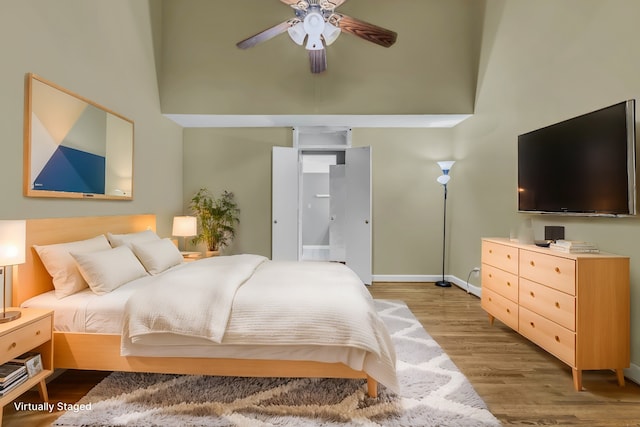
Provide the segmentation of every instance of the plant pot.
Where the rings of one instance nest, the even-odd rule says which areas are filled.
[[[205,257],[211,257],[218,256],[220,255],[220,251],[218,250],[214,250],[216,251],[205,251]]]

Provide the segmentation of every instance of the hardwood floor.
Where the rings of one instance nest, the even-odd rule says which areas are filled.
[[[584,392],[574,392],[570,368],[497,321],[493,327],[489,326],[486,314],[481,308],[479,299],[454,286],[450,288],[439,288],[430,283],[376,283],[369,288],[375,298],[404,300],[432,337],[440,344],[460,370],[465,374],[491,411],[506,425],[548,426],[552,425],[575,426],[640,426],[640,387],[628,380],[625,387],[619,387],[612,371],[586,371],[583,375]],[[51,381],[48,386],[50,402],[55,405],[59,402],[74,403],[103,378],[107,373],[94,372],[66,371]],[[59,412],[51,413],[16,411],[12,402],[5,407],[3,421],[4,427],[48,426],[59,416]],[[18,398],[16,402],[39,402],[37,392],[31,391]]]
[[[640,426],[640,387],[627,379],[625,387],[618,387],[614,371],[585,371],[583,375],[583,392],[574,391],[571,371],[569,367],[496,320],[493,327],[489,326],[487,315],[481,308],[478,298],[455,286],[448,288],[440,288],[431,283],[376,283],[369,288],[375,298],[404,300],[432,337],[438,342],[456,365],[467,377],[493,414],[505,425],[546,426],[550,425],[615,426]]]

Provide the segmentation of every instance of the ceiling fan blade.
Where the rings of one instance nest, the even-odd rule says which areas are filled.
[[[254,46],[262,42],[269,40],[274,37],[288,30],[287,29],[301,21],[297,19],[290,19],[286,21],[267,29],[248,38],[237,43],[237,47],[242,49],[246,49]]]
[[[310,66],[311,72],[315,74],[323,72],[327,69],[326,51],[324,48],[317,50],[308,50],[309,54]]]
[[[344,31],[384,47],[391,47],[396,41],[397,37],[397,33],[393,31],[365,22],[340,13],[333,13],[329,18],[329,22]]]

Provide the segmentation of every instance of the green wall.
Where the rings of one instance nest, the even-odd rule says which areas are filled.
[[[224,190],[233,192],[241,212],[236,238],[230,247],[224,250],[228,253],[253,253],[267,256],[271,255],[271,146],[292,146],[292,133],[290,129],[280,128],[254,128],[248,129],[221,128],[217,129],[184,129],[184,186],[185,206],[198,189],[205,187],[217,196]]]
[[[352,146],[372,146],[373,214],[373,273],[389,275],[417,275],[436,274],[441,268],[442,210],[442,188],[435,180],[441,173],[435,161],[447,159],[451,148],[451,129],[374,129],[353,129]],[[184,129],[184,190],[186,200],[203,186],[218,194],[225,189],[234,192],[241,210],[237,239],[228,251],[235,253],[250,252],[271,256],[271,147],[276,146],[292,146],[292,130],[287,128],[224,128],[220,129]]]
[[[277,0],[237,0],[224,2],[208,0],[164,0],[162,77],[161,82],[162,109],[163,113],[202,114],[463,114],[473,112],[481,22],[484,0],[402,0],[401,5],[385,0],[349,1],[339,8],[341,12],[398,32],[397,44],[387,49],[345,33],[327,49],[328,72],[318,75],[310,74],[307,52],[304,47],[295,45],[286,33],[246,50],[237,49],[236,43],[256,33],[293,17],[293,9]]]
[[[447,273],[465,281],[472,268],[480,265],[480,239],[484,236],[507,236],[525,220],[531,217],[536,237],[542,237],[544,225],[565,225],[568,238],[594,241],[605,251],[631,256],[632,361],[635,379],[640,359],[640,310],[636,304],[640,297],[640,266],[633,261],[640,253],[636,242],[640,236],[640,225],[637,218],[584,218],[517,214],[516,201],[516,135],[626,99],[640,97],[640,58],[635,41],[636,16],[640,16],[640,2],[633,0],[487,0],[485,10],[474,10],[474,16],[481,21],[480,54],[475,72],[474,116],[451,130],[415,129],[353,129],[353,144],[373,146],[374,274],[409,275],[439,274],[441,258],[442,188],[434,182],[439,172],[434,160],[456,159],[449,188],[449,252]],[[270,253],[270,149],[272,145],[291,145],[290,129],[193,129],[185,131],[185,195],[206,184],[214,188],[220,181],[238,193],[244,215],[260,216],[256,223],[248,219],[241,224],[237,249],[255,250],[266,255]],[[237,97],[225,93],[208,75],[217,73],[207,61],[201,69],[185,70],[179,65],[162,68],[172,74],[164,79],[163,104],[170,112],[236,112],[241,111],[267,113],[292,112],[296,95],[305,91],[304,76],[288,75],[292,85],[278,84],[278,74],[265,65],[255,77],[255,87],[244,81],[248,58],[238,59],[234,51],[232,61],[242,61],[237,82],[226,82]],[[452,106],[437,96],[417,107],[416,97],[400,90],[395,98],[384,99],[400,112],[407,111],[399,105],[406,99],[408,105],[430,113],[430,102],[442,103],[444,112]],[[317,88],[325,83],[317,82],[314,91],[300,95],[320,112],[325,113],[325,92]],[[190,166],[207,154],[227,172]],[[371,112],[371,98],[365,96],[350,106],[349,112]],[[424,80],[424,87],[417,83],[415,92],[422,94],[436,90]],[[196,80],[174,83],[183,72],[186,77],[198,72]],[[245,156],[252,160],[253,167],[243,167]],[[479,279],[471,276],[471,283],[479,287]],[[195,93],[197,87],[206,87],[204,94]],[[249,176],[252,189],[242,180]],[[258,95],[252,98],[245,86]],[[186,60],[189,64],[190,54],[182,52]],[[447,44],[446,38],[432,41]],[[387,81],[388,86],[395,87],[396,82]],[[275,81],[273,88],[264,81]],[[355,83],[351,90],[362,90]],[[190,95],[176,93],[185,89]],[[449,68],[455,77],[458,70]]]
[[[517,135],[537,128],[628,99],[640,98],[640,57],[637,53],[637,18],[640,14],[640,2],[633,0],[600,1],[596,0],[488,0],[486,11],[474,116],[454,129],[454,158],[460,162],[452,171],[458,190],[451,193],[452,219],[451,245],[452,249],[451,272],[458,277],[466,277],[466,273],[480,262],[480,238],[484,236],[508,236],[510,231],[528,218],[532,219],[536,238],[544,238],[544,225],[564,225],[567,239],[594,241],[602,250],[631,257],[631,320],[632,362],[637,372],[640,358],[640,265],[636,261],[640,256],[640,220],[636,218],[600,218],[516,214],[517,150]]]
[[[100,1],[66,0],[60,2],[43,0],[2,0],[0,7],[0,140],[1,153],[0,160],[0,219],[45,217],[153,213],[158,214],[158,231],[164,235],[171,235],[171,217],[182,211],[182,129],[162,116],[160,111],[152,29],[161,24],[156,2],[121,0]],[[27,72],[32,72],[133,120],[135,124],[134,161],[134,201],[119,201],[28,198],[22,196],[24,80]]]

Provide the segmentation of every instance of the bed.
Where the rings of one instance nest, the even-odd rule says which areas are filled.
[[[49,245],[86,239],[105,233],[135,233],[147,230],[155,231],[155,215],[37,219],[27,220],[27,263],[17,266],[13,287],[13,305],[18,306],[47,306],[55,310],[54,321],[58,330],[54,331],[54,368],[73,369],[258,377],[305,377],[367,379],[367,394],[375,398],[379,381],[396,391],[394,348],[389,348],[387,330],[374,331],[383,348],[366,354],[381,364],[383,373],[371,363],[363,363],[362,347],[348,348],[342,345],[333,347],[291,342],[275,345],[260,341],[253,346],[241,340],[219,343],[188,337],[186,342],[176,342],[176,334],[141,334],[142,341],[127,338],[128,333],[122,334],[121,330],[130,331],[131,314],[126,314],[121,322],[111,322],[111,327],[67,326],[80,316],[72,311],[73,300],[90,301],[82,304],[93,307],[95,301],[105,302],[107,307],[105,319],[120,318],[110,312],[130,300],[142,305],[151,298],[131,289],[138,282],[145,283],[152,279],[144,276],[109,293],[107,298],[99,298],[87,289],[62,299],[51,298],[53,287],[52,280],[33,245]],[[239,323],[233,319],[243,313],[240,295],[249,295],[252,287],[259,290],[256,277],[283,277],[288,275],[274,268],[288,268],[294,270],[299,263],[288,267],[253,256],[248,256],[257,272],[236,289],[237,298],[233,303],[234,315],[230,316],[228,327],[232,331]],[[222,262],[231,262],[235,257],[221,257],[219,261],[207,259],[177,266],[167,273],[159,274],[160,280],[188,272],[193,277],[193,271],[216,267]],[[394,369],[392,374],[387,368],[390,363]],[[64,326],[65,319],[73,319]]]

